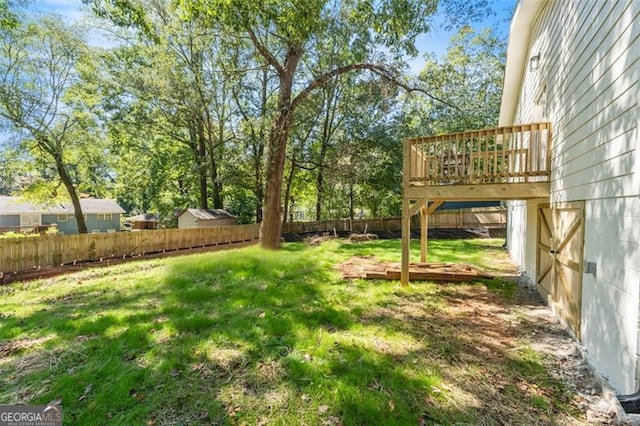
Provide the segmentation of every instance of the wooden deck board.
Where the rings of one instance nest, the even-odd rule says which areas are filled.
[[[469,265],[448,263],[410,263],[409,274],[410,280],[437,281],[471,281],[479,279],[489,279],[494,277]],[[360,257],[356,256],[341,264],[337,268],[341,271],[344,278],[384,279],[391,280],[401,280],[401,270],[400,263],[382,262],[370,257]]]

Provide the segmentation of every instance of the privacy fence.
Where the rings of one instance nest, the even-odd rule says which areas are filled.
[[[196,228],[188,229],[169,229],[111,233],[66,235],[44,235],[32,238],[18,238],[0,239],[0,274],[41,269],[87,261],[97,261],[115,258],[123,258],[178,250],[246,242],[257,240],[259,236],[259,224]],[[504,228],[506,223],[506,210],[502,208],[477,208],[434,212],[429,218],[429,227],[438,228],[472,228],[482,226],[489,228]],[[373,231],[396,231],[401,229],[401,218],[385,218],[384,219],[340,220],[332,220],[313,222],[295,222],[286,224],[283,228],[283,233],[294,233],[346,231],[358,232]],[[414,215],[412,227],[418,227],[418,217]]]
[[[506,209],[501,207],[477,208],[454,210],[445,210],[437,211],[429,215],[428,228],[474,228],[482,226],[489,228],[504,228],[506,224]],[[295,222],[284,224],[283,233],[334,232],[349,231],[354,232],[377,231],[396,231],[401,230],[401,218],[384,218],[380,219],[360,219],[354,220],[346,219],[309,222]],[[419,228],[419,214],[412,218],[412,228]]]
[[[259,224],[184,229],[171,229],[95,234],[57,235],[45,235],[33,238],[22,238],[0,239],[0,273],[6,273],[46,268],[79,262],[128,257],[184,249],[221,245],[257,240],[259,233]]]

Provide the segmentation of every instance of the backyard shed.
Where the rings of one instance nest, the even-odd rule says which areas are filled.
[[[210,227],[215,226],[222,226],[237,225],[238,223],[237,217],[222,209],[199,209],[191,208],[184,210],[177,215],[178,221],[178,228]]]
[[[129,217],[125,219],[125,223],[129,223],[132,230],[158,229],[159,220],[158,216],[148,213],[143,213],[138,215]]]

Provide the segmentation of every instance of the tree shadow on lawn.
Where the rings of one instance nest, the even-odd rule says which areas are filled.
[[[490,424],[509,414],[486,402],[486,396],[498,392],[480,379],[487,373],[504,378],[504,390],[521,399],[531,398],[530,392],[520,391],[513,377],[500,373],[504,363],[525,363],[518,369],[540,375],[538,364],[490,341],[501,337],[490,334],[481,317],[452,317],[433,303],[434,289],[424,284],[401,290],[396,283],[339,280],[320,249],[286,250],[274,253],[253,249],[189,256],[168,261],[163,273],[118,283],[118,276],[43,299],[46,307],[26,317],[13,316],[4,320],[0,330],[2,338],[53,336],[39,347],[13,353],[32,358],[31,368],[21,372],[21,356],[0,358],[0,375],[6,396],[12,389],[21,393],[15,399],[42,404],[62,397],[66,421],[75,424],[220,424],[232,423],[385,424],[475,423],[479,417]],[[514,420],[531,420],[533,414],[546,415],[530,409]],[[462,296],[447,294],[447,303],[464,303]],[[470,337],[479,328],[487,338],[480,343]]]
[[[434,306],[424,294],[419,292],[403,294],[394,301],[388,301],[362,318],[363,323],[384,323],[386,328],[412,336],[422,342],[422,347],[416,352],[431,369],[442,371],[441,389],[426,398],[431,402],[425,412],[428,423],[450,424],[462,421],[477,424],[557,424],[572,423],[583,415],[572,404],[572,397],[558,380],[552,377],[539,356],[527,347],[528,333],[541,327],[524,318],[518,318],[509,308],[509,302],[480,285],[466,284],[439,284],[446,289],[437,293],[443,298],[444,306]],[[442,395],[442,389],[449,391],[449,399],[454,393],[459,401],[433,399]],[[466,402],[466,407],[459,407],[460,400]],[[464,417],[474,410],[473,418]],[[412,286],[428,285],[416,283]]]

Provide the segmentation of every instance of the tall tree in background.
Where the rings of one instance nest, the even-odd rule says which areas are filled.
[[[231,61],[226,78],[233,76],[232,106],[213,123],[227,122],[229,138],[222,144],[220,163],[232,171],[219,180],[230,186],[233,200],[256,204],[256,218],[260,219],[259,206],[264,195],[261,241],[264,248],[277,248],[280,242],[283,178],[287,157],[291,162],[286,188],[295,187],[294,175],[307,180],[311,171],[305,169],[304,149],[287,151],[290,135],[302,145],[323,147],[314,139],[319,127],[312,129],[310,139],[296,121],[307,114],[296,113],[324,88],[329,87],[337,78],[353,71],[366,70],[402,84],[396,72],[406,55],[415,53],[414,38],[430,28],[429,18],[440,5],[448,20],[456,26],[486,12],[487,0],[385,0],[381,1],[269,0],[264,1],[228,0],[83,0],[94,5],[94,11],[116,24],[131,27],[151,44],[172,46],[180,37],[173,33],[163,42],[164,24],[149,13],[149,7],[160,6],[171,20],[178,16],[185,21],[174,25],[190,27],[197,21],[213,36],[211,43],[222,40],[225,51],[241,61]],[[337,177],[350,168],[341,163],[334,167],[327,161],[318,161],[321,166],[315,175],[316,212],[325,191],[340,186]],[[167,91],[165,122],[180,115],[180,102],[189,97],[191,86],[182,91]],[[352,211],[358,197],[358,185],[372,180],[372,175],[351,173],[348,191]],[[371,134],[364,132],[352,139],[361,143],[378,140],[393,142],[393,135],[377,126]],[[329,131],[333,138],[325,139],[325,156],[331,154],[331,161],[343,152],[357,153],[345,142],[343,148],[334,149],[336,133]],[[139,60],[143,64],[159,63],[153,65],[158,82],[170,66],[163,65],[145,53]],[[374,148],[384,167],[397,167],[397,156],[389,155]],[[395,123],[402,127],[402,120],[391,120],[387,116],[384,123]],[[141,108],[155,100],[141,97]],[[378,174],[378,182],[394,174]],[[221,154],[232,147],[235,155]],[[229,105],[227,96],[218,105]],[[285,196],[289,200],[292,191],[287,190]],[[357,154],[351,160],[363,160]],[[207,50],[204,55],[217,54]],[[176,75],[184,77],[176,68]],[[429,89],[440,89],[436,84]],[[349,126],[349,132],[358,126]],[[432,111],[434,106],[425,103]],[[331,181],[331,188],[324,184]]]
[[[138,20],[134,23],[141,30],[127,39],[127,44],[114,48],[114,56],[110,59],[105,78],[114,80],[116,95],[122,102],[112,103],[110,109],[120,121],[126,109],[136,109],[138,119],[130,122],[131,126],[146,126],[146,133],[158,136],[156,140],[178,141],[189,149],[192,155],[192,163],[197,179],[199,208],[208,208],[210,198],[214,208],[223,208],[223,178],[225,145],[232,136],[230,130],[232,107],[232,90],[235,80],[233,74],[226,72],[225,67],[234,68],[235,58],[223,35],[215,33],[196,19],[186,22],[179,19],[168,0],[138,3]],[[113,22],[118,22],[118,12],[127,9],[111,8],[106,4],[96,2],[96,7],[101,7],[102,14]],[[112,121],[111,126],[120,126],[116,121]]]
[[[268,137],[266,176],[266,189],[260,238],[262,248],[275,249],[280,246],[282,204],[281,200],[286,148],[295,110],[316,89],[322,87],[337,76],[353,71],[366,69],[381,74],[390,75],[389,71],[374,56],[383,48],[398,57],[405,53],[415,53],[414,39],[417,35],[429,29],[428,17],[436,11],[436,1],[395,1],[329,2],[322,0],[274,0],[259,2],[249,0],[229,2],[222,0],[181,1],[185,9],[199,16],[206,16],[229,27],[250,39],[257,54],[265,60],[278,76],[279,87],[275,118]],[[345,54],[325,64],[311,61],[306,62],[302,71],[299,66],[304,60],[322,57],[322,53],[314,53],[317,49],[328,45],[340,46]]]
[[[19,24],[18,18],[13,10],[12,11],[11,4],[12,2],[8,0],[2,0],[0,3],[0,29],[9,29],[17,27]]]
[[[19,136],[23,145],[36,158],[46,158],[52,162],[61,183],[65,188],[72,202],[79,232],[86,233],[87,229],[81,207],[72,165],[78,158],[71,160],[80,153],[79,145],[84,142],[79,133],[92,121],[85,104],[84,108],[75,108],[72,91],[79,82],[76,66],[87,53],[87,47],[78,33],[67,27],[58,19],[46,18],[38,22],[28,23],[1,30],[2,36],[0,43],[0,119],[4,121],[8,129]]]
[[[468,26],[464,26],[452,37],[446,53],[441,59],[433,55],[429,55],[419,77],[429,92],[450,104],[432,103],[427,109],[431,127],[429,132],[434,134],[449,133],[493,127],[497,125],[502,91],[506,45],[490,28],[477,33]],[[458,106],[453,109],[449,105]]]

